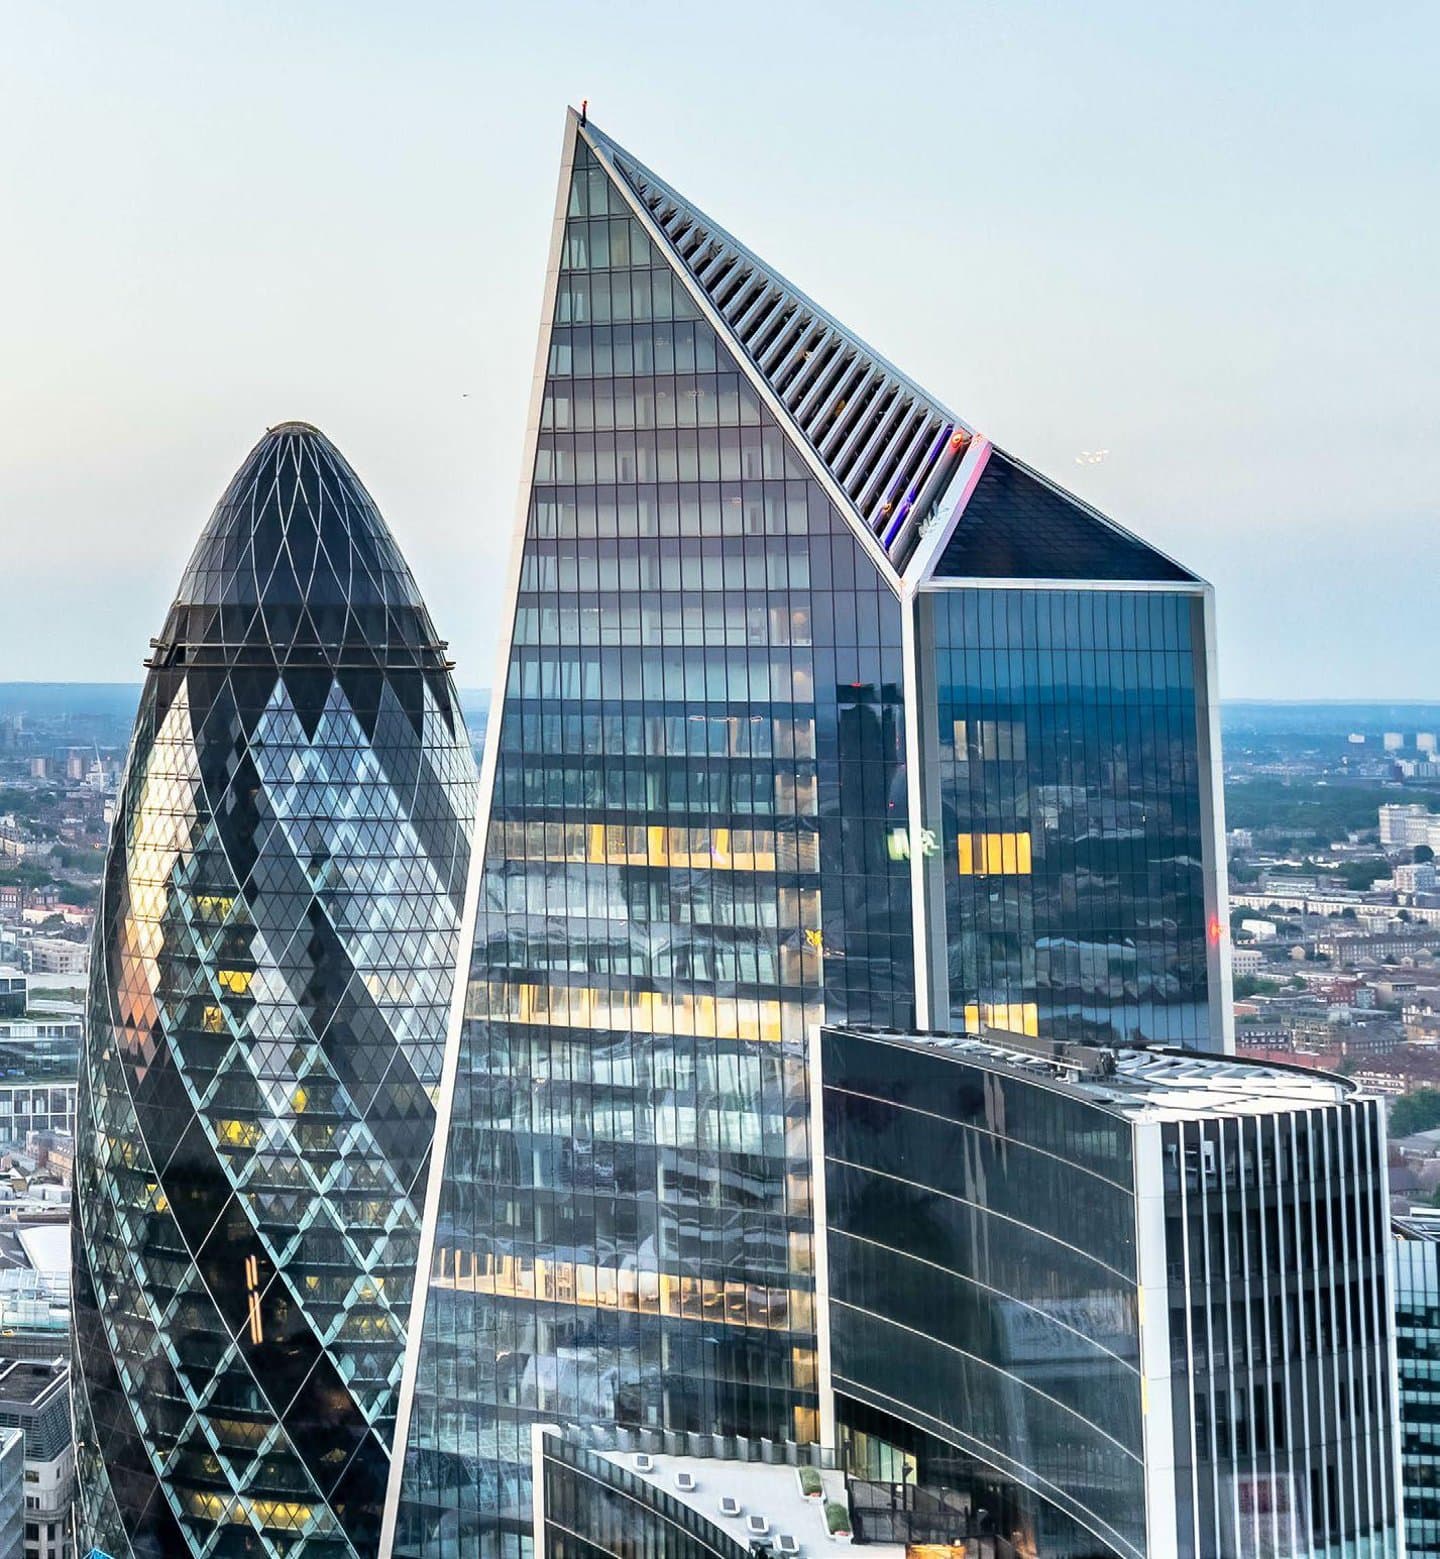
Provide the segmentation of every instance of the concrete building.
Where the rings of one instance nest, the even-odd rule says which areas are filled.
[[[86,943],[56,937],[34,936],[21,942],[20,946],[27,970],[33,974],[51,974],[84,977],[88,969],[89,949]]]
[[[1398,848],[1424,845],[1434,849],[1440,840],[1440,814],[1433,814],[1426,805],[1419,803],[1398,803],[1383,805],[1379,809],[1379,836],[1382,845]]]

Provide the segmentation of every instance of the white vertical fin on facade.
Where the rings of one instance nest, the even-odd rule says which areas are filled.
[[[1148,1554],[1156,1557],[1178,1553],[1175,1449],[1169,1304],[1165,1179],[1161,1127],[1157,1120],[1138,1122],[1133,1133],[1137,1295],[1146,1512],[1146,1545]]]
[[[814,1224],[814,1263],[820,1444],[833,1448],[837,1442],[835,1394],[833,1386],[828,1247],[828,1225],[824,1131],[822,1044],[821,1031],[815,1028],[807,1038],[811,1160],[813,1168],[811,1192]]]

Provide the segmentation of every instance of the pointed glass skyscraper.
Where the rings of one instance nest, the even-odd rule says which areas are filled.
[[[395,1554],[519,1555],[529,1540],[531,1425],[585,1420],[781,1440],[834,1441],[810,1112],[807,1059],[821,1020],[921,1028],[1004,1027],[1071,1038],[1145,1038],[1224,1048],[1209,591],[1202,581],[996,450],[596,129],[572,115],[567,126],[530,429],[529,471],[482,788],[483,841],[465,1019],[448,1052],[429,1214],[386,1519]]]
[[[270,430],[244,462],[203,532],[150,661],[109,849],[93,955],[87,1049],[80,1083],[74,1243],[75,1383],[79,1548],[142,1556],[303,1554],[348,1559],[375,1554],[391,1446],[476,796],[473,759],[441,642],[383,519],[348,463],[316,429],[293,422]]]

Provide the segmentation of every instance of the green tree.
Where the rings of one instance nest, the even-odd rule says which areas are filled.
[[[1404,1137],[1440,1126],[1440,1090],[1432,1088],[1421,1088],[1398,1099],[1392,1107],[1389,1118],[1389,1130],[1392,1138]]]

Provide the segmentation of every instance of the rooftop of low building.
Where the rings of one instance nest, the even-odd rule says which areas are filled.
[[[1270,1061],[1185,1050],[1177,1046],[1103,1047],[1046,1040],[988,1028],[980,1035],[891,1031],[853,1027],[838,1030],[947,1057],[992,1072],[1022,1077],[1081,1097],[1097,1107],[1133,1118],[1172,1121],[1278,1114],[1337,1105],[1357,1096],[1357,1085],[1337,1075]]]

